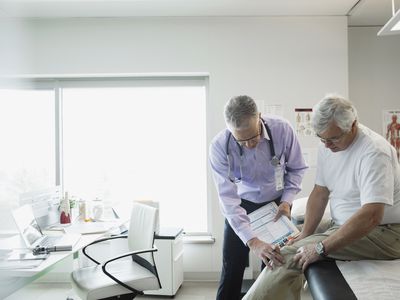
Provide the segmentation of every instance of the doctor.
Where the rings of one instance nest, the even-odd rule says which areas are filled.
[[[227,128],[219,133],[213,140],[210,146],[210,161],[216,186],[218,190],[221,210],[225,218],[225,223],[223,249],[223,267],[217,296],[217,300],[239,300],[243,275],[248,256],[249,248],[266,264],[269,260],[273,260],[273,265],[278,266],[284,262],[280,252],[279,248],[264,242],[257,238],[250,228],[248,214],[268,203],[274,201],[280,206],[275,219],[283,215],[290,217],[290,208],[295,196],[300,190],[300,186],[306,167],[301,151],[300,146],[293,129],[287,121],[280,117],[269,115],[261,116],[253,99],[248,96],[237,96],[226,102],[224,114]]]

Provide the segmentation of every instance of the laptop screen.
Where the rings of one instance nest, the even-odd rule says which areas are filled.
[[[59,207],[61,195],[61,186],[55,186],[50,188],[35,190],[31,190],[27,192],[19,194],[19,202],[20,206],[27,204],[31,205],[33,213],[40,228],[45,229],[49,227],[58,223],[60,219],[58,207]]]
[[[34,216],[33,211],[31,206],[27,204],[20,207],[12,211],[13,218],[22,237],[27,247],[31,247],[36,241],[42,237],[42,233],[38,225]]]

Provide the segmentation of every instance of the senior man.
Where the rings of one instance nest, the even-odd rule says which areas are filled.
[[[400,258],[400,168],[395,149],[381,136],[358,122],[356,109],[351,102],[339,96],[331,95],[321,100],[313,109],[312,125],[322,143],[319,148],[315,186],[308,199],[304,226],[299,237],[289,245],[284,247],[281,252],[285,259],[285,264],[262,272],[244,299],[280,299],[284,300],[299,299],[302,285],[302,274],[309,265],[319,260],[330,258],[342,260],[359,260],[363,259],[388,260]],[[323,234],[313,234],[322,217],[329,200],[333,225]]]

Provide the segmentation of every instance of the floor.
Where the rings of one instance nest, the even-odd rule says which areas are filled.
[[[3,300],[18,300],[22,299],[27,300],[64,300],[68,297],[72,297],[75,300],[81,299],[75,295],[71,289],[71,285],[67,283],[33,283],[6,298]],[[217,282],[184,282],[184,283],[174,298],[176,300],[214,300],[217,287]],[[150,300],[171,299],[167,297],[156,297],[145,296],[136,298],[134,299]],[[308,290],[302,292],[301,300],[313,300]]]

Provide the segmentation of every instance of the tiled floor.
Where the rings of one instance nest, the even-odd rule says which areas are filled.
[[[81,299],[75,295],[71,289],[71,285],[67,283],[33,283],[11,295],[4,300],[63,300],[67,299],[67,297],[71,297],[75,300]],[[177,300],[214,300],[217,288],[217,282],[184,282],[174,299]],[[158,297],[142,296],[135,299],[150,300],[170,299],[165,297]],[[302,293],[301,300],[312,300],[311,294],[307,291]]]

